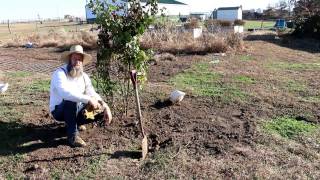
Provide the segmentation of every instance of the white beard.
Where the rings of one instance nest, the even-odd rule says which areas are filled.
[[[79,77],[82,75],[83,71],[83,66],[78,67],[72,66],[69,64],[67,70],[68,68],[68,73],[70,77],[74,78]]]

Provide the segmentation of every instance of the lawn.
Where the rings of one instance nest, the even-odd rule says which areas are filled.
[[[275,25],[275,21],[259,21],[248,20],[244,21],[246,22],[244,26],[244,29],[251,29],[266,28],[271,28]]]

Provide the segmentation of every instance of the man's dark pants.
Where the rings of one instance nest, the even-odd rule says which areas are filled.
[[[61,121],[66,123],[68,137],[72,137],[78,134],[78,127],[82,125],[89,123],[93,121],[88,120],[84,117],[83,112],[86,106],[86,104],[63,100],[61,104],[55,106],[55,110],[51,112],[53,116],[57,121]]]

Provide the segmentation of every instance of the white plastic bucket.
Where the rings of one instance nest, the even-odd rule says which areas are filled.
[[[171,92],[169,99],[172,103],[177,103],[181,102],[186,94],[186,93],[183,92],[178,90],[173,90],[175,91]]]

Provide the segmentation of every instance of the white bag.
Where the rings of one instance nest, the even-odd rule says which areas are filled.
[[[172,103],[177,103],[181,102],[186,94],[186,93],[183,92],[178,90],[173,90],[175,91],[171,92],[169,99]]]

